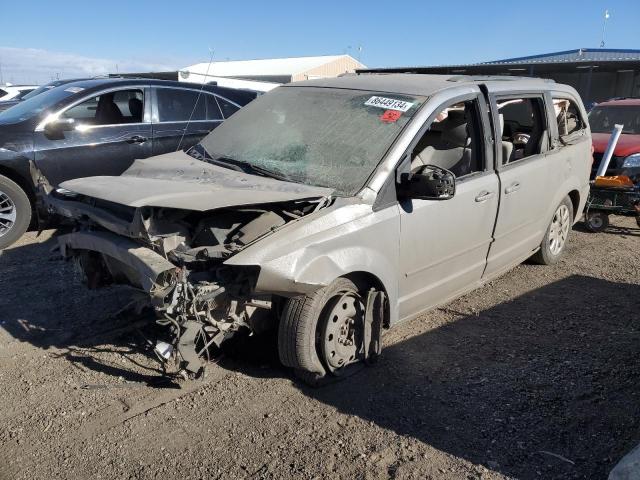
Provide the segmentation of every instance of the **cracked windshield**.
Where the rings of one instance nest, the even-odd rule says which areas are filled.
[[[424,101],[423,97],[338,89],[299,87],[282,87],[255,101],[251,108],[243,109],[201,141],[209,160],[245,166],[247,171],[270,175],[288,181],[332,188],[337,194],[354,195],[364,184],[396,137]]]

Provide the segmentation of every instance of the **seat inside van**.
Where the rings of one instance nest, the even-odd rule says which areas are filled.
[[[497,104],[499,116],[502,152],[502,163],[506,164],[538,154],[548,149],[548,132],[545,121],[542,99],[534,97],[510,98],[502,100],[498,99]]]
[[[436,118],[415,147],[413,153],[411,165],[411,170],[415,171],[424,165],[434,165],[452,171],[458,178],[478,170],[478,165],[475,136],[474,131],[478,129],[474,124],[472,109],[473,105],[470,101],[450,107],[442,111]],[[439,117],[447,115],[443,120],[439,121]]]

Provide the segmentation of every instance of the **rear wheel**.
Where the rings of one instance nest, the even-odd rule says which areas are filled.
[[[573,213],[573,206],[570,198],[567,196],[556,209],[538,251],[532,258],[533,261],[545,265],[551,265],[557,263],[564,253],[571,229],[574,218]]]
[[[293,368],[297,376],[307,383],[316,386],[335,380],[353,373],[360,368],[364,359],[364,330],[365,306],[361,293],[353,282],[345,278],[339,278],[327,287],[322,288],[310,295],[290,299],[285,306],[279,327],[278,338],[279,355],[283,364]]]
[[[28,197],[22,188],[8,178],[0,175],[0,250],[4,249],[19,239],[27,230],[31,221],[32,211],[31,204]]]
[[[605,230],[609,225],[609,217],[606,213],[599,211],[593,211],[585,213],[585,225],[588,230],[595,233],[601,232]]]

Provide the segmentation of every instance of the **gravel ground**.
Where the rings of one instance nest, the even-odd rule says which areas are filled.
[[[345,381],[320,389],[305,388],[278,364],[272,336],[245,342],[209,368],[205,380],[177,383],[165,380],[138,333],[126,328],[132,320],[116,313],[129,299],[123,287],[87,292],[74,269],[51,253],[53,232],[30,234],[0,257],[0,479],[67,478],[149,479],[154,478],[442,478],[446,479],[557,478],[604,478],[615,463],[640,440],[640,232],[632,219],[614,219],[613,229],[600,235],[574,230],[567,256],[553,268],[524,264],[494,282],[441,308],[395,328],[385,336],[385,348],[380,362]]]

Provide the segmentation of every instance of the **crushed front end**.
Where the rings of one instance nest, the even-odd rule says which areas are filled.
[[[73,220],[75,232],[58,237],[63,258],[73,259],[81,269],[90,288],[97,288],[114,283],[127,284],[144,294],[144,302],[153,308],[158,323],[169,328],[171,341],[158,343],[157,353],[164,361],[176,360],[181,369],[197,375],[203,368],[206,359],[227,340],[240,333],[258,334],[275,327],[278,298],[268,294],[257,294],[254,288],[260,271],[259,266],[225,266],[226,260],[271,233],[328,205],[330,201],[326,197],[265,204],[223,208],[207,211],[195,211],[153,207],[129,207],[80,195],[73,196],[53,195],[46,201],[53,212]]]

